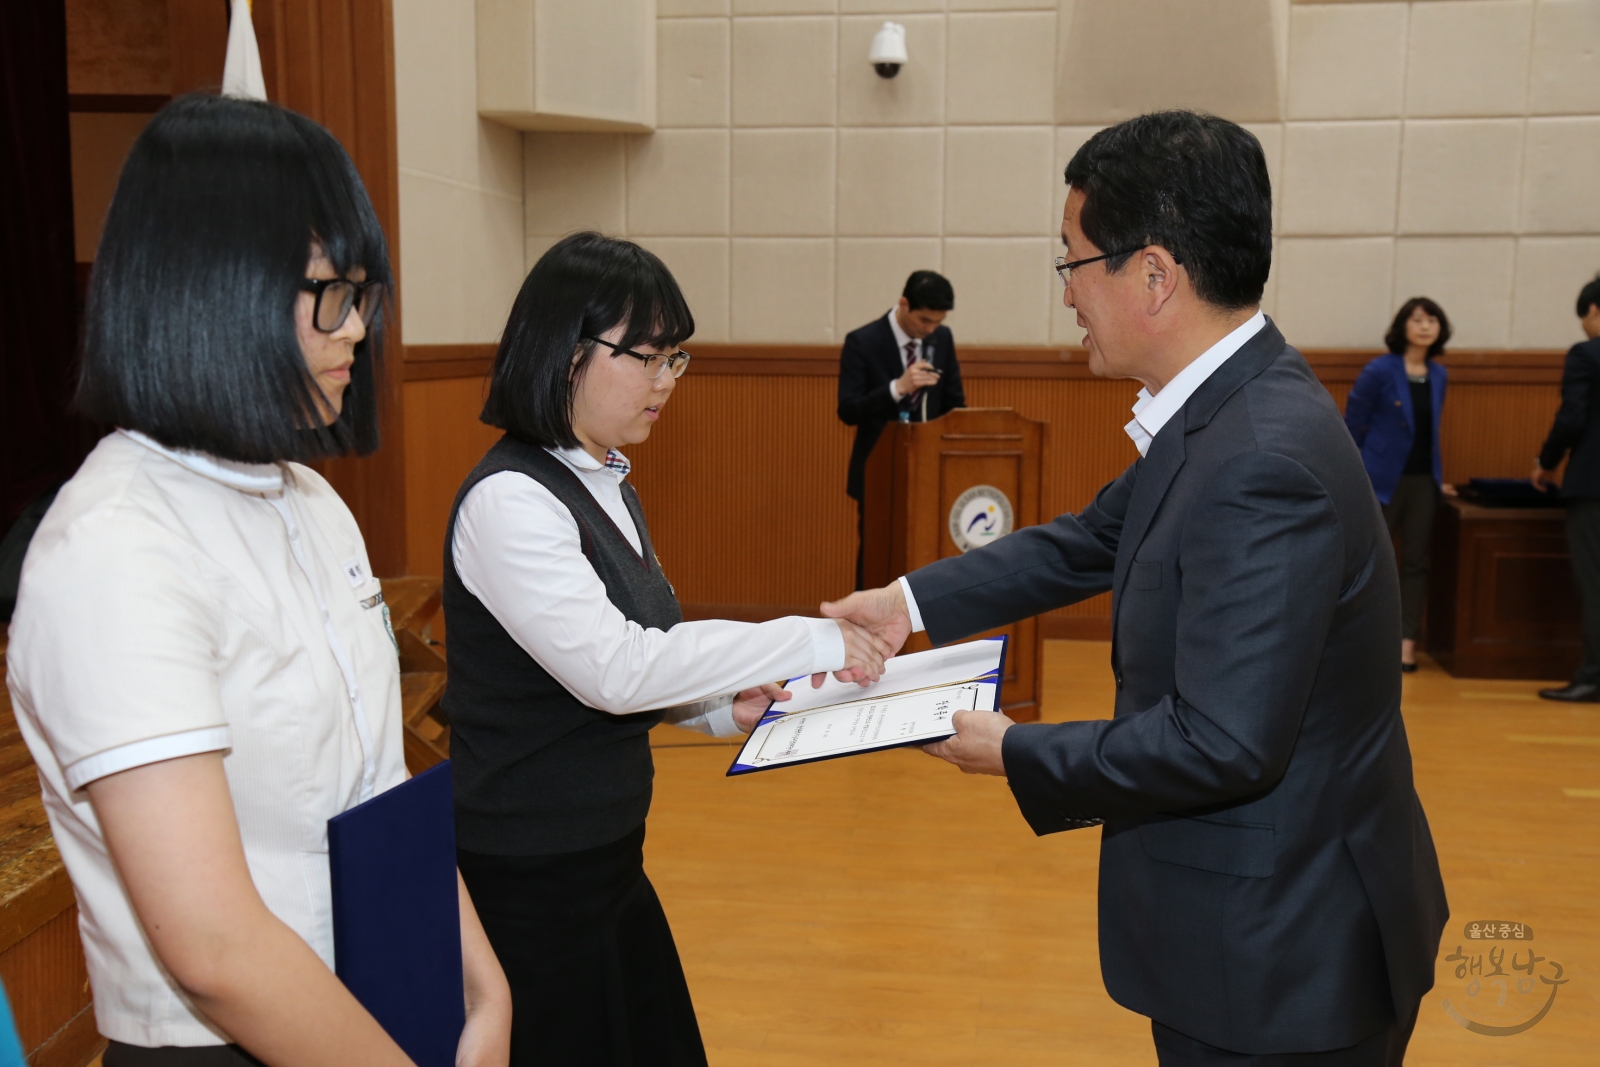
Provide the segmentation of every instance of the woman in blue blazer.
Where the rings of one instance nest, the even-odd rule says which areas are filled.
[[[1439,492],[1455,496],[1455,487],[1443,482],[1438,430],[1448,382],[1445,368],[1437,361],[1452,333],[1448,319],[1439,305],[1426,297],[1414,297],[1401,306],[1385,338],[1389,352],[1367,363],[1348,396],[1345,420],[1361,453],[1391,533],[1401,539],[1402,672],[1416,671],[1415,647],[1424,609],[1432,522]]]

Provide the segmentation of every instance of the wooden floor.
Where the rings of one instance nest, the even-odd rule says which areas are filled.
[[[999,778],[970,778],[917,751],[895,751],[731,779],[722,777],[733,753],[727,744],[664,726],[656,734],[657,790],[646,860],[676,931],[713,1067],[846,1067],[896,1064],[1019,1067],[1036,1064],[1154,1065],[1148,1021],[1112,1003],[1100,982],[1095,919],[1097,829],[1034,838]],[[1469,919],[1521,921],[1533,927],[1537,952],[1564,965],[1566,979],[1548,1016],[1519,1036],[1491,1037],[1469,1032],[1447,1018],[1440,1001],[1462,994],[1451,963],[1439,962],[1440,985],[1426,998],[1407,1062],[1418,1067],[1592,1067],[1600,1055],[1600,705],[1565,707],[1536,700],[1533,683],[1457,681],[1427,664],[1406,681],[1405,711],[1421,794],[1439,846],[1453,915],[1440,957],[1452,951]],[[1085,719],[1109,715],[1112,695],[1105,643],[1048,642],[1045,719]]]

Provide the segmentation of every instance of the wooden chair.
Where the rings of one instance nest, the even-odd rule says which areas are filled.
[[[442,583],[433,577],[401,577],[382,580],[383,593],[400,653],[405,762],[413,775],[449,758],[449,721],[439,703],[446,685],[446,664],[443,645],[433,639],[432,624],[442,605]]]

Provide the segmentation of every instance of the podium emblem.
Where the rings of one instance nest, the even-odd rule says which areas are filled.
[[[1000,489],[987,485],[975,485],[963,492],[954,503],[949,514],[949,532],[954,543],[963,553],[989,543],[1011,532],[1014,524],[1012,504]]]

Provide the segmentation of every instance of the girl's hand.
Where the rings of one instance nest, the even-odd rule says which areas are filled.
[[[736,695],[733,707],[734,722],[743,733],[750,733],[773,701],[784,701],[792,699],[792,694],[777,683],[767,683],[760,686],[747,689]]]

